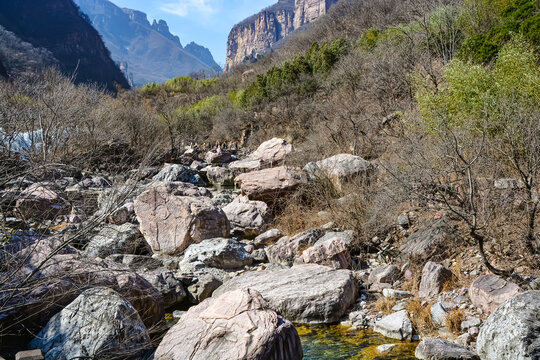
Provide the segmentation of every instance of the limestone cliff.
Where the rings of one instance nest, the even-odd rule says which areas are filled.
[[[254,61],[274,44],[287,36],[300,27],[315,20],[326,13],[330,7],[340,0],[279,0],[277,4],[263,10],[257,14],[250,17],[233,27],[228,37],[227,50],[227,59],[225,71],[232,69],[232,67],[245,61]]]

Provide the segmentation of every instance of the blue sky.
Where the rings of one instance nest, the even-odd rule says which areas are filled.
[[[215,59],[220,65],[224,65],[226,56],[226,44],[229,31],[236,23],[270,5],[277,2],[277,0],[110,0],[118,6],[139,10],[147,13],[150,23],[154,19],[163,19],[167,21],[172,33],[179,36],[183,45],[193,41],[210,49]]]

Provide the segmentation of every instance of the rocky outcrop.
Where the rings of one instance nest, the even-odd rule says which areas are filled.
[[[304,169],[312,176],[327,176],[337,189],[341,189],[346,182],[358,179],[363,183],[367,183],[374,172],[375,168],[373,164],[365,160],[360,157],[349,154],[338,154],[326,159],[313,163],[308,163]]]
[[[295,30],[306,24],[314,21],[327,12],[331,6],[335,4],[339,0],[279,0],[277,4],[265,9],[234,26],[229,35],[227,45],[227,59],[225,71],[231,70],[234,66],[246,61],[253,61],[270,49],[275,43],[288,36]]]
[[[271,308],[269,303],[255,290],[249,289],[229,292],[207,300],[197,306],[191,308],[182,318],[179,322],[168,331],[156,351],[154,358],[158,360],[182,360],[186,359],[199,360],[213,359],[232,360],[240,359],[263,360],[279,359],[284,360],[301,360],[303,355],[299,336],[293,325],[282,317]]]
[[[528,291],[512,298],[501,305],[490,315],[480,330],[477,341],[477,352],[483,360],[495,360],[502,359],[525,360],[540,359],[540,291]]]
[[[53,316],[30,344],[31,348],[42,350],[46,360],[65,360],[77,358],[121,357],[127,359],[140,358],[141,352],[150,348],[151,344],[146,328],[138,314],[131,304],[112,289],[99,287],[84,292],[59,313]]]
[[[518,294],[521,290],[518,285],[503,279],[496,275],[484,275],[476,279],[469,288],[469,297],[474,305],[489,313],[493,312],[499,305]]]
[[[399,249],[402,253],[401,257],[404,258],[411,256],[417,257],[428,260],[430,259],[439,260],[445,259],[448,249],[451,248],[457,237],[455,229],[444,219],[440,219],[419,230],[414,233],[401,245]]]
[[[206,239],[229,236],[229,222],[224,212],[215,206],[209,198],[201,195],[206,193],[206,189],[198,188],[182,183],[156,183],[138,197],[134,204],[141,231],[154,253],[174,255],[186,249],[190,245]]]
[[[334,237],[319,243],[319,242],[313,246],[303,251],[301,259],[304,263],[309,264],[309,263],[323,265],[336,269],[347,269],[351,264],[351,256],[344,241],[338,237]]]
[[[284,317],[291,321],[301,323],[330,323],[338,321],[345,312],[355,301],[358,289],[358,284],[352,272],[348,270],[334,270],[324,266],[316,265],[300,265],[287,269],[269,271],[249,272],[236,277],[228,281],[215,292],[214,296],[219,296],[233,290],[250,288],[259,291],[265,299],[269,301]]]

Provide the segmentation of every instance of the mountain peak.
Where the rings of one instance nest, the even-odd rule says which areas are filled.
[[[167,38],[175,42],[181,47],[182,47],[179,37],[170,33],[170,30],[168,25],[166,21],[161,19],[157,21],[154,19],[152,24],[152,28]]]

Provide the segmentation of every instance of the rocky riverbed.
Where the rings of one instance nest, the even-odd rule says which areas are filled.
[[[142,169],[120,176],[80,171],[62,166],[12,179],[0,189],[2,233],[0,280],[0,354],[9,360],[19,351],[18,359],[71,359],[75,357],[143,359],[393,359],[540,359],[539,319],[540,301],[539,280],[530,274],[516,272],[508,279],[487,273],[474,249],[458,258],[445,255],[457,234],[449,218],[436,218],[421,228],[415,226],[417,213],[396,214],[396,223],[392,231],[400,237],[399,242],[379,241],[376,251],[359,250],[355,232],[329,221],[296,234],[283,234],[273,221],[279,202],[323,175],[338,189],[350,181],[376,181],[377,166],[356,156],[343,154],[306,165],[303,169],[286,163],[294,148],[284,140],[275,138],[262,144],[256,151],[238,160],[235,155],[220,149],[201,154],[191,148],[182,156],[182,163]],[[238,189],[223,189],[235,183]]]

